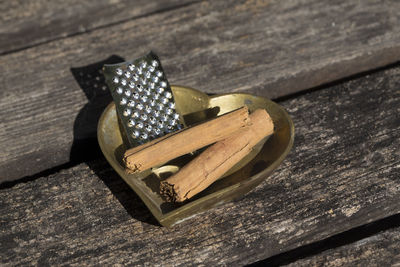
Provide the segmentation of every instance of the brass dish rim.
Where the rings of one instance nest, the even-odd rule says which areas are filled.
[[[158,209],[155,213],[148,204],[148,196],[139,190],[135,190],[137,185],[131,186],[133,185],[126,180],[121,172],[125,172],[123,168],[115,159],[110,157],[106,151],[106,145],[103,140],[101,128],[104,123],[105,117],[115,105],[112,101],[104,110],[99,119],[97,129],[97,138],[101,150],[108,162],[119,175],[133,190],[142,200],[150,210],[154,217],[162,224],[177,213],[180,213],[189,209],[219,195],[223,195],[225,192],[230,191],[238,187],[242,184],[256,180],[265,174],[270,173],[279,166],[288,154],[293,146],[295,133],[294,123],[284,108],[278,104],[267,98],[246,93],[240,93],[240,92],[209,95],[193,88],[179,85],[171,85],[171,88],[180,88],[192,91],[198,94],[200,93],[206,95],[210,100],[214,98],[231,95],[238,95],[263,98],[265,100],[278,108],[282,112],[288,121],[290,137],[288,144],[279,157],[263,170],[249,177],[244,181],[231,185],[217,191],[185,204],[184,205],[166,213],[159,212]],[[117,168],[112,164],[114,163],[118,164],[121,168]],[[182,221],[179,220],[170,225],[172,226]],[[204,211],[197,212],[193,216],[199,213]],[[192,216],[188,217],[181,220],[184,220]],[[131,176],[138,176],[134,174]]]

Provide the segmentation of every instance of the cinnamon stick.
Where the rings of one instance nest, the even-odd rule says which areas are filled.
[[[219,178],[250,152],[255,145],[265,137],[273,133],[273,123],[268,113],[264,109],[259,109],[250,114],[250,124],[227,138],[214,144],[208,148],[193,160],[186,165],[177,173],[165,180],[161,182],[160,188],[161,194],[165,196],[168,201],[181,202],[192,197],[206,188]]]
[[[127,172],[132,173],[142,171],[166,162],[170,160],[191,152],[208,145],[212,144],[225,138],[239,129],[244,127],[248,124],[249,116],[247,107],[243,107],[234,111],[228,113],[204,123],[191,127],[185,128],[181,130],[167,135],[137,147],[127,150],[124,155],[124,160]]]

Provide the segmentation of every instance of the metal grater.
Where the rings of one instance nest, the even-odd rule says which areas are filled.
[[[133,61],[110,65],[104,65],[104,74],[106,82],[110,90],[116,106],[117,113],[125,130],[128,141],[131,147],[142,144],[171,132],[177,131],[183,127],[179,115],[176,110],[174,97],[169,83],[163,70],[159,59],[152,51],[146,55]]]

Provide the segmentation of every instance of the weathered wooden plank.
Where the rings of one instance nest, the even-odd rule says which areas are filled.
[[[365,238],[353,243],[336,248],[327,250],[317,255],[299,260],[286,266],[400,266],[400,227],[396,228],[387,230],[372,236]]]
[[[182,8],[145,17],[82,35],[53,42],[1,57],[0,72],[3,76],[0,103],[1,128],[0,133],[0,176],[2,181],[33,174],[69,161],[77,154],[87,157],[93,149],[87,143],[87,138],[94,137],[96,132],[96,116],[104,106],[99,98],[88,99],[71,72],[69,68],[84,66],[104,59],[113,54],[127,59],[141,55],[151,48],[158,52],[164,63],[170,82],[194,87],[210,93],[218,93],[242,91],[274,98],[398,60],[400,56],[400,32],[395,30],[400,24],[400,17],[394,12],[400,8],[399,1],[388,1],[383,4],[379,1],[371,0],[358,3],[346,1],[330,1],[329,5],[316,0],[298,0],[294,1],[215,1],[198,3]],[[93,95],[101,94],[95,87]]]
[[[153,225],[154,221],[145,206],[104,160],[92,161],[28,183],[22,183],[0,191],[0,211],[2,215],[0,233],[0,258],[3,264],[19,265],[26,263],[41,265],[78,264],[94,263],[98,264],[191,265],[202,262],[210,266],[217,264],[240,265],[256,261],[320,240],[347,230],[400,212],[400,137],[400,125],[398,115],[400,108],[400,66],[330,88],[313,92],[282,103],[290,113],[296,126],[296,138],[293,150],[278,170],[263,183],[242,199],[208,211],[170,229]]]
[[[399,245],[395,235],[398,231],[400,226],[400,214],[396,214],[391,216],[360,226],[351,229],[307,245],[296,248],[255,263],[251,266],[323,266],[327,265],[332,266],[394,266],[398,254]],[[382,241],[383,236],[389,237],[386,241]],[[378,247],[385,243],[382,249]],[[363,244],[362,248],[359,244]]]
[[[120,0],[115,1],[111,0],[81,1],[77,0],[57,1],[47,1],[41,0],[33,2],[19,0],[14,1],[5,1],[0,4],[0,23],[1,27],[0,32],[0,55],[19,50],[36,45],[45,43],[53,40],[91,31],[112,24],[114,24],[168,10],[186,5],[195,2],[188,0],[182,1],[177,0],[161,1],[154,1],[138,0],[134,1]]]

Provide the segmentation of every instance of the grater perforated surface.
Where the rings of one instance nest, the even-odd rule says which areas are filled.
[[[176,111],[174,97],[170,85],[162,68],[161,63],[157,56],[152,51],[145,56],[132,61],[111,65],[104,65],[104,76],[116,106],[117,113],[125,130],[128,141],[132,147],[142,144],[171,132],[177,131],[183,127],[180,121],[180,116]]]

